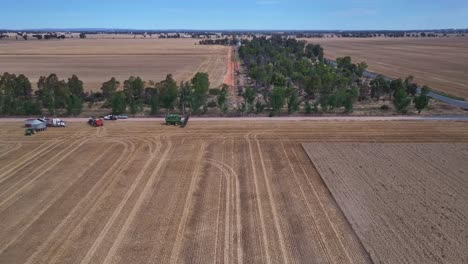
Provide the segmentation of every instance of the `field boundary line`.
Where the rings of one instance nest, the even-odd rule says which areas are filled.
[[[304,148],[304,143],[300,144],[306,154],[307,157],[310,162],[312,167],[316,170],[320,178],[330,195],[333,201],[337,206],[353,233],[363,250],[367,255],[368,259],[373,263],[374,261],[369,252],[362,242],[360,238],[357,234],[348,218],[343,211],[343,210],[329,189],[327,184],[325,182],[316,166],[307,153],[307,151],[305,147]],[[333,231],[339,239],[340,243],[344,245],[341,238],[338,234],[338,232],[333,224],[331,224]],[[322,207],[329,222],[332,223],[329,215],[327,211],[323,208],[323,204],[320,202],[321,207]],[[316,192],[315,188],[308,177],[306,177],[308,182],[310,186],[314,191],[314,193]],[[306,171],[301,162],[300,164],[301,168],[303,172],[303,173],[307,175]],[[295,150],[293,148],[293,152],[297,159],[299,157],[298,156]],[[305,143],[308,144],[310,143]]]
[[[289,155],[288,155],[284,145],[284,140],[281,138],[280,140],[282,149],[288,161],[289,168],[293,172],[295,185],[298,186],[305,204],[310,215],[311,220],[314,222],[313,228],[316,234],[320,237],[319,242],[321,249],[329,254],[323,254],[326,256],[330,263],[333,262],[331,256],[334,255],[327,246],[324,241],[324,235],[319,231],[316,220],[313,215],[312,210],[306,196],[303,188],[299,183],[298,177],[293,165],[292,164]],[[321,207],[323,212],[324,210],[323,206],[317,195],[315,188],[313,188],[313,193]],[[339,239],[341,247],[342,247],[350,263],[353,263],[352,259],[351,259],[343,245]],[[327,218],[329,225],[333,225],[328,217]],[[297,157],[296,156],[296,160],[299,161]],[[337,236],[336,232],[333,233]],[[307,174],[304,175],[307,176]]]

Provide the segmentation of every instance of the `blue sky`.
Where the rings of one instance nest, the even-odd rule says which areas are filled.
[[[17,29],[44,28],[121,28],[144,29],[269,29],[326,30],[339,29],[350,30],[373,29],[426,29],[449,28],[468,28],[468,1],[454,0],[322,0],[240,0],[236,1],[214,0],[182,1],[118,0],[1,0],[0,11],[0,28]]]

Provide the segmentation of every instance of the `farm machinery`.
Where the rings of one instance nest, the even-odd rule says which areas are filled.
[[[25,121],[25,125],[26,129],[25,130],[25,134],[26,136],[30,136],[36,133],[37,132],[47,130],[47,124],[46,120],[38,118],[39,119],[29,119]]]
[[[56,118],[46,118],[45,121],[47,122],[47,126],[50,127],[66,127],[67,125],[68,124],[64,121],[60,119]]]
[[[191,114],[188,114],[184,117],[179,116],[181,115],[175,114],[170,114],[165,117],[165,124],[168,125],[181,126],[179,127],[183,128],[187,125],[190,115]]]
[[[98,118],[98,119],[91,117],[90,117],[88,121],[88,124],[94,127],[99,127],[104,125],[104,121],[102,119]]]

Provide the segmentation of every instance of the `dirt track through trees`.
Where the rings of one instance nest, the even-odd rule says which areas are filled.
[[[380,121],[274,121],[194,121],[185,129],[163,126],[158,122],[107,122],[102,128],[93,128],[79,122],[71,122],[69,128],[50,130],[25,138],[20,122],[4,122],[0,129],[0,185],[0,263],[271,263],[371,263],[368,255],[301,146],[302,142],[433,142],[468,142],[468,124],[464,122]]]
[[[466,229],[468,221],[468,177],[468,144],[438,143],[411,144],[405,143],[373,144],[365,143],[312,143],[303,145],[308,154],[364,245],[369,252],[375,263],[468,263],[468,230]]]

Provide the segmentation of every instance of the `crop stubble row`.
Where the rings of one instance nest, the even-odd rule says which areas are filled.
[[[370,137],[363,134],[365,128],[358,122],[343,126],[337,122],[300,123],[294,122],[268,123],[236,122],[229,124],[218,122],[192,122],[185,130],[140,122],[111,123],[97,129],[73,122],[70,129],[49,131],[25,138],[16,122],[1,127],[7,134],[0,141],[1,145],[21,143],[21,147],[0,158],[0,184],[0,195],[7,198],[0,207],[1,232],[0,263],[72,263],[142,263],[146,262],[173,263],[185,262],[206,263],[312,262],[321,263],[363,263],[371,261],[301,147],[300,142],[315,141],[378,140],[387,141],[404,140],[413,133],[423,139],[435,135],[467,141],[467,126],[463,123],[438,124],[407,122],[408,128],[385,133],[372,125]],[[401,127],[395,123],[376,122],[378,127]],[[43,164],[45,173],[39,175],[33,170]],[[444,126],[446,132],[437,131]],[[59,151],[68,148],[62,155]],[[340,131],[334,135],[329,131]]]

